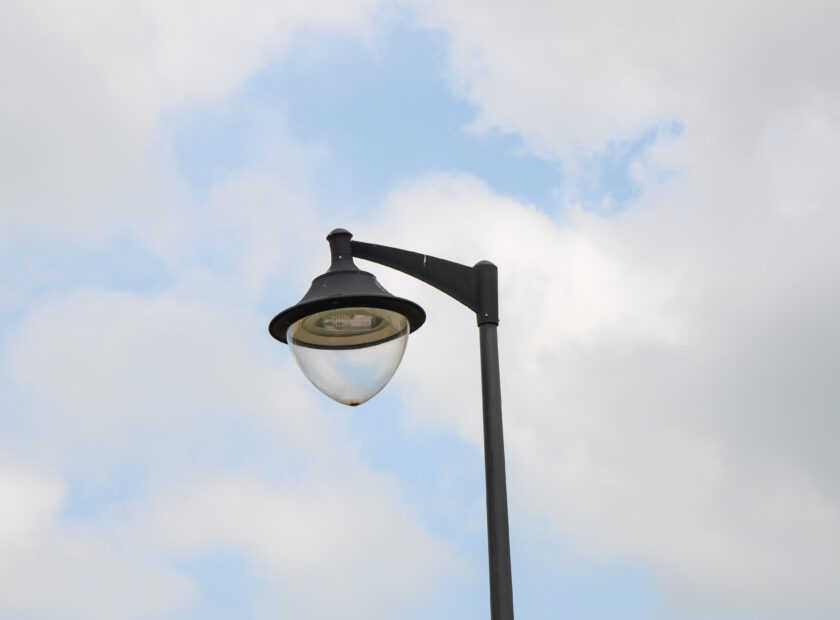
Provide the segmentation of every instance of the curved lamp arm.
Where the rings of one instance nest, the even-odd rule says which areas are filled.
[[[490,323],[498,325],[498,286],[497,267],[488,261],[482,261],[471,267],[436,257],[387,246],[362,242],[353,240],[350,244],[352,256],[387,266],[416,278],[446,293],[476,313],[478,325]]]

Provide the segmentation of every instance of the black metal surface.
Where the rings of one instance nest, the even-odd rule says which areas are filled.
[[[356,241],[351,241],[350,246],[353,256],[390,267],[427,283],[452,297],[475,312],[478,324],[499,322],[498,309],[497,267],[489,261],[482,261],[471,267],[462,264],[428,255],[386,246]]]
[[[490,324],[499,325],[498,278],[498,267],[489,261],[481,261],[473,267],[477,275],[477,303],[475,311],[478,325]]]
[[[479,325],[484,437],[489,565],[491,608],[491,620],[513,620],[513,601],[505,465],[497,332],[497,325],[489,321]]]
[[[393,268],[425,282],[449,295],[476,312],[478,304],[478,277],[475,269],[458,263],[423,254],[386,246],[356,241],[352,241],[351,246],[354,257],[367,260]]]

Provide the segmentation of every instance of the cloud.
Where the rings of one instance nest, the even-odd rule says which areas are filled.
[[[18,465],[0,468],[0,503],[4,507],[0,521],[0,614],[26,618],[59,617],[136,618],[148,613],[173,616],[186,612],[200,598],[202,585],[185,567],[203,553],[225,550],[237,552],[255,567],[254,617],[275,617],[278,606],[290,617],[327,618],[341,612],[351,618],[385,618],[423,607],[429,595],[462,570],[461,564],[407,512],[394,481],[347,464],[342,469],[312,470],[299,478],[270,483],[242,473],[188,482],[179,479],[155,487],[154,495],[94,518],[74,520],[60,514],[66,501],[64,485],[53,477],[29,472]]]
[[[829,578],[840,535],[840,466],[831,439],[839,432],[835,416],[840,396],[829,369],[837,368],[840,333],[833,318],[840,310],[840,256],[833,241],[840,187],[830,166],[840,155],[840,127],[836,114],[840,85],[832,60],[840,51],[832,30],[838,7],[826,3],[686,6],[663,3],[530,4],[520,5],[422,2],[426,21],[447,31],[453,87],[479,107],[474,130],[520,133],[534,151],[564,163],[566,189],[554,222],[463,179],[429,179],[395,195],[376,234],[447,257],[488,258],[502,265],[505,394],[512,469],[530,504],[550,513],[561,532],[605,553],[629,553],[655,567],[683,613],[742,604],[781,614],[835,614],[840,604]],[[578,210],[575,187],[586,180],[588,157],[641,136],[664,121],[677,121],[684,129],[678,136],[661,135],[628,166],[642,190],[630,211],[606,219]],[[478,424],[464,422],[460,409],[446,410],[449,392],[458,404],[468,397],[445,380],[430,415],[431,398],[415,387],[416,417],[453,426],[475,439]],[[424,219],[410,230],[395,221],[423,203]],[[428,370],[433,351],[418,338],[409,347]],[[445,338],[471,346],[451,330]]]
[[[345,32],[364,37],[376,3],[367,1],[317,3],[251,1],[234,5],[226,1],[176,4],[151,1],[116,7],[92,0],[68,4],[54,1],[36,6],[26,2],[4,3],[0,28],[0,75],[9,88],[0,105],[0,132],[5,136],[0,155],[0,197],[4,227],[31,225],[96,239],[121,227],[143,229],[151,237],[168,235],[184,208],[183,189],[166,165],[166,137],[161,123],[167,115],[195,106],[221,104],[257,71],[279,58],[301,32]]]
[[[453,85],[479,107],[478,129],[495,128],[524,135],[537,150],[567,156],[579,149],[596,151],[612,140],[631,138],[662,120],[678,119],[699,133],[712,130],[707,140],[725,139],[729,148],[746,145],[795,109],[811,109],[830,115],[836,104],[840,82],[831,61],[838,46],[830,25],[837,16],[837,6],[815,0],[794,6],[779,2],[730,4],[719,2],[699,6],[652,1],[630,4],[610,1],[584,4],[531,2],[514,7],[503,2],[416,2],[428,24],[444,29],[450,37],[450,57]]]
[[[34,408],[42,424],[21,426],[22,437],[8,437],[6,449],[12,452],[43,450],[42,458],[66,468],[85,467],[100,468],[104,462],[156,462],[160,474],[173,462],[182,462],[187,444],[195,447],[230,433],[230,427],[270,434],[272,451],[280,448],[309,456],[323,454],[323,441],[329,441],[330,428],[294,375],[290,359],[280,366],[271,341],[265,335],[267,319],[247,309],[222,303],[223,293],[209,301],[171,293],[150,297],[124,292],[90,290],[59,297],[30,312],[9,346],[5,363],[7,375],[27,396],[19,402],[23,412]]]
[[[3,454],[21,464],[37,461],[50,475],[30,475],[23,464],[0,470],[0,504],[7,506],[0,521],[1,568],[9,575],[0,612],[41,618],[57,612],[95,617],[135,617],[147,611],[171,614],[188,609],[201,595],[201,585],[184,566],[202,554],[225,549],[242,555],[264,582],[254,602],[257,617],[274,617],[279,604],[293,617],[332,617],[342,609],[351,617],[384,618],[418,608],[462,570],[461,562],[408,510],[398,480],[372,472],[361,462],[343,417],[327,416],[289,357],[278,363],[277,346],[266,336],[266,318],[218,301],[190,300],[172,293],[149,297],[128,293],[91,290],[57,298],[30,312],[5,354],[6,375],[22,395],[9,412],[10,420],[38,420],[8,425],[12,432],[3,438]],[[83,483],[69,495],[64,480]]]
[[[281,588],[281,592],[263,592],[255,606],[264,610],[258,617],[275,617],[278,604],[289,617],[328,618],[340,614],[355,618],[388,618],[422,607],[427,596],[455,574],[459,563],[439,541],[431,537],[405,508],[393,480],[346,465],[343,469],[308,473],[296,481],[271,484],[249,477],[229,475],[186,489],[177,489],[177,493],[154,505],[144,526],[148,536],[169,551],[184,556],[206,548],[231,548],[247,554],[257,566],[260,573]]]
[[[63,484],[55,478],[4,463],[0,471],[0,613],[7,617],[30,618],[62,617],[133,618],[143,614],[156,613],[180,605],[195,594],[188,580],[137,547],[127,553],[125,548],[114,546],[103,533],[84,525],[75,527],[66,523],[59,517],[64,491]]]
[[[705,222],[706,204],[694,199],[678,207],[666,199],[653,199],[610,219],[570,208],[561,221],[493,193],[470,177],[432,176],[395,192],[371,225],[360,221],[356,237],[413,249],[470,264],[484,257],[500,265],[502,378],[513,505],[513,528],[522,527],[523,509],[550,516],[559,533],[595,555],[633,558],[654,569],[681,613],[741,606],[819,614],[839,609],[831,571],[840,538],[840,489],[836,473],[840,465],[831,439],[839,430],[833,415],[840,398],[829,368],[836,368],[839,334],[832,318],[840,309],[840,294],[826,283],[837,280],[838,256],[830,238],[836,216],[821,212],[795,217],[769,210],[750,220],[737,212],[722,221]],[[420,301],[430,318],[409,344],[399,377],[414,423],[447,427],[481,446],[477,340],[470,313],[422,284],[384,273],[380,277],[390,291]],[[689,178],[669,190],[684,197]]]

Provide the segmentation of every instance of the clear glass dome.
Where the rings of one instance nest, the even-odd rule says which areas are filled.
[[[338,402],[352,406],[358,405],[372,398],[387,384],[399,365],[404,353],[409,333],[408,319],[400,313],[384,309],[359,307],[330,310],[310,315],[292,324],[287,332],[287,341],[297,363],[307,378],[321,391]]]

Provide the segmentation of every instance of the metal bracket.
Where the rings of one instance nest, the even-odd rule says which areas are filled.
[[[478,325],[489,323],[498,324],[498,289],[497,266],[487,261],[482,261],[472,267],[432,256],[386,246],[356,241],[349,241],[353,257],[371,261],[394,269],[416,278],[444,292],[475,312]]]

